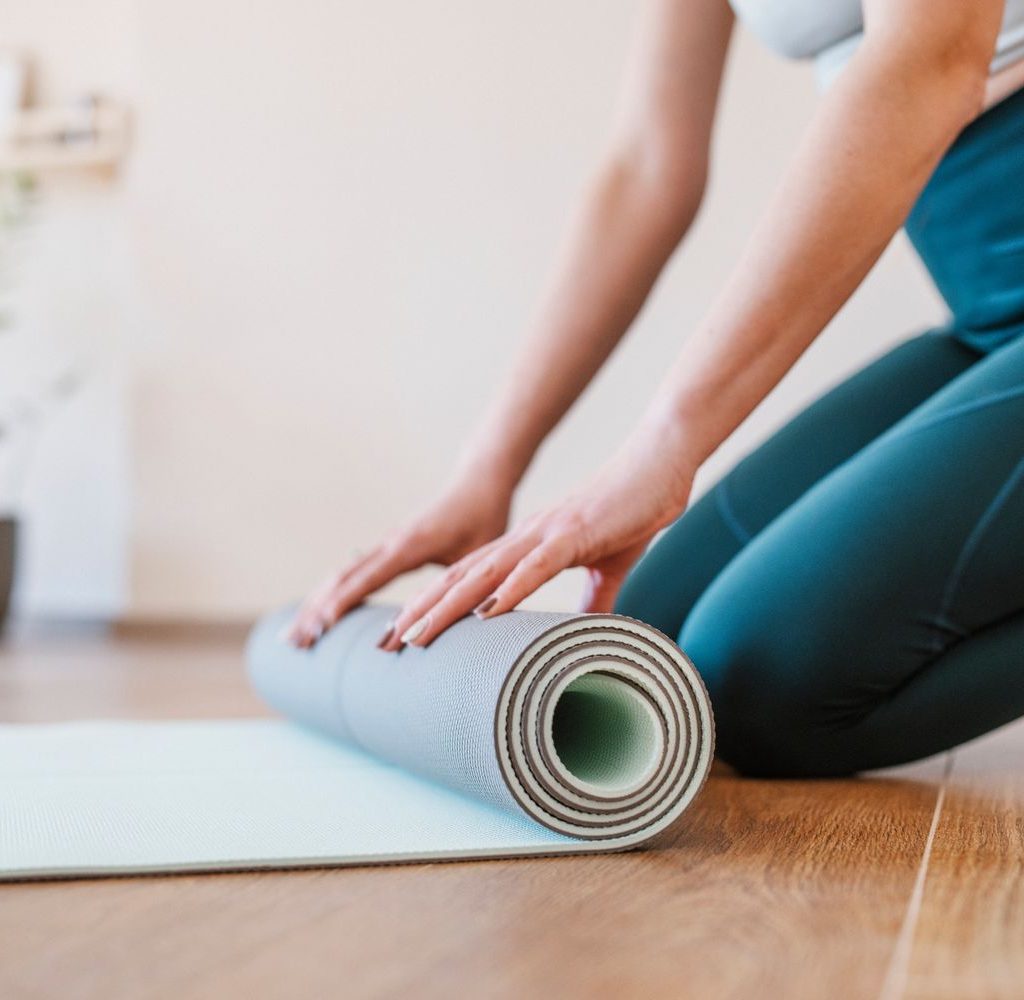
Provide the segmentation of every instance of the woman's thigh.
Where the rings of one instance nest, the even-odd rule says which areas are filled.
[[[978,360],[978,354],[943,331],[933,331],[908,340],[841,383],[805,409],[738,465],[679,519],[654,544],[626,581],[615,610],[651,623],[673,637],[679,634],[687,615],[713,580],[747,543],[824,476],[844,462]]]
[[[1024,713],[1024,382],[1024,337],[986,356],[805,492],[747,544],[714,579],[688,615],[679,640],[707,681],[715,709],[722,757],[748,772],[768,774],[837,774],[893,764],[935,752]]]

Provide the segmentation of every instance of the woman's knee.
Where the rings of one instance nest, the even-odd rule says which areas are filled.
[[[678,639],[681,647],[693,661],[708,689],[715,718],[717,756],[745,775],[765,777],[803,777],[832,776],[851,773],[828,725],[821,698],[807,681],[828,667],[814,651],[813,635],[801,634],[799,643],[788,642],[784,631],[759,629],[738,609],[725,606],[714,610],[701,603],[687,621]]]

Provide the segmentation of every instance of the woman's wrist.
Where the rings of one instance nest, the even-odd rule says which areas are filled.
[[[711,443],[701,420],[687,409],[662,400],[656,397],[641,419],[635,433],[656,444],[667,460],[692,474],[708,459],[717,445]]]
[[[454,479],[458,482],[474,485],[486,483],[488,487],[511,496],[518,485],[529,463],[529,459],[519,455],[513,450],[493,444],[487,445],[472,445],[464,451],[456,464]]]

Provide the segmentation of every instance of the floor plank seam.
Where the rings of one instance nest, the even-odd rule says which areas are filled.
[[[925,885],[932,851],[954,762],[954,754],[951,750],[946,755],[941,779],[929,828],[914,884],[880,992],[877,1000],[901,1000],[908,984],[910,962],[916,929],[923,901]]]

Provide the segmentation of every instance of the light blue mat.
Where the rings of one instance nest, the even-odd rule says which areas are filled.
[[[641,845],[677,819],[700,789],[710,765],[714,730],[706,694],[692,665],[668,639],[647,626],[618,616],[576,616],[517,612],[484,622],[466,618],[425,650],[407,649],[396,656],[378,652],[373,643],[394,609],[368,605],[352,613],[311,652],[296,651],[276,638],[288,612],[269,617],[254,632],[247,651],[252,682],[269,703],[293,720],[134,722],[103,721],[0,726],[0,879],[416,861],[616,850]]]

